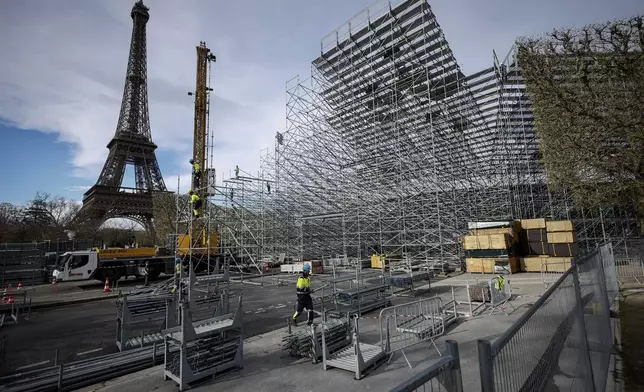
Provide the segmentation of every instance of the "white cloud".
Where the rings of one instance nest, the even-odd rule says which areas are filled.
[[[85,2],[65,0],[57,2],[34,0],[28,4],[21,2],[2,3],[0,13],[0,36],[21,38],[0,40],[0,52],[3,56],[0,78],[0,117],[18,127],[56,134],[60,141],[71,143],[74,149],[72,157],[73,175],[92,181],[97,178],[108,153],[106,146],[114,133],[119,113],[131,33],[130,9],[134,1]],[[283,76],[266,67],[251,63],[232,62],[241,55],[235,53],[236,37],[217,34],[200,9],[195,3],[178,5],[171,1],[149,1],[151,16],[147,31],[149,109],[153,141],[164,151],[174,154],[175,160],[160,162],[168,187],[172,189],[172,174],[188,168],[187,159],[192,155],[193,102],[186,92],[194,90],[196,54],[195,47],[201,39],[215,37],[207,42],[216,53],[219,61],[213,65],[213,85],[214,90],[211,125],[218,148],[215,154],[215,165],[221,173],[230,171],[235,165],[255,171],[259,164],[259,151],[271,141],[276,130],[283,126],[284,109]],[[267,95],[266,90],[276,86],[281,88]],[[216,6],[205,5],[214,11]]]
[[[192,100],[186,93],[194,89],[196,46],[203,39],[218,57],[213,69],[214,95],[211,126],[217,147],[214,165],[219,173],[229,173],[235,165],[254,173],[259,166],[259,151],[271,146],[275,132],[285,128],[284,82],[297,74],[307,77],[310,62],[319,54],[319,40],[373,0],[329,0],[318,2],[295,0],[268,1],[146,0],[151,16],[147,30],[149,103],[152,136],[160,151],[170,152],[176,159],[160,162],[168,188],[173,189],[172,175],[187,170],[186,159],[191,155],[193,121]],[[0,1],[0,118],[22,128],[54,133],[60,141],[73,143],[73,175],[92,181],[96,180],[108,152],[106,146],[114,133],[119,113],[132,27],[130,10],[135,0],[28,0],[30,1]],[[573,0],[549,0],[508,8],[504,1],[465,0],[461,2],[432,2],[432,7],[460,63],[466,64],[465,72],[473,72],[490,65],[492,47],[506,53],[516,36],[537,33],[567,24],[581,24],[627,15],[633,10],[641,10],[641,0],[588,0],[582,8]],[[536,15],[525,20],[525,14]]]

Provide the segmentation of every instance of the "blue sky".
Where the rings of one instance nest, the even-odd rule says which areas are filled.
[[[151,16],[148,26],[148,78],[152,140],[158,145],[157,156],[168,188],[176,189],[176,175],[188,175],[192,143],[192,101],[186,94],[194,88],[195,46],[204,39],[217,56],[213,78],[214,98],[211,122],[217,143],[215,165],[219,173],[228,173],[236,164],[250,172],[258,170],[260,149],[271,146],[276,131],[283,130],[285,125],[285,82],[298,74],[304,79],[310,72],[310,63],[319,53],[321,39],[373,1],[369,0],[257,0],[235,1],[211,0],[146,0]],[[134,0],[25,0],[0,2],[0,152],[0,202],[25,203],[39,190],[80,200],[84,191],[96,181],[108,151],[105,147],[113,135],[118,117],[131,31],[130,11]],[[563,27],[573,27],[643,13],[642,0],[552,0],[530,1],[489,0],[432,0],[430,4],[459,62],[467,74],[489,66],[492,48],[504,56],[517,36],[533,35]]]

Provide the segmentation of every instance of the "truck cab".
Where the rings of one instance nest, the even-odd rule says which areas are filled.
[[[53,274],[57,280],[68,281],[88,280],[95,274],[99,264],[98,253],[95,251],[75,251],[64,253]]]
[[[59,281],[76,281],[92,279],[103,281],[108,278],[112,281],[132,275],[138,277],[147,275],[152,280],[156,279],[160,274],[168,271],[172,274],[174,256],[166,254],[163,250],[152,248],[132,248],[126,249],[115,248],[97,249],[67,252],[62,256],[59,263],[52,274]]]

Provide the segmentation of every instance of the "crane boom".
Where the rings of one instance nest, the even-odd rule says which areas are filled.
[[[208,96],[207,75],[208,63],[210,50],[206,47],[206,43],[201,41],[197,48],[197,67],[196,78],[195,101],[194,124],[193,149],[193,160],[198,164],[204,173],[206,169],[207,116],[207,106]],[[199,189],[192,179],[192,188],[202,200],[206,194],[205,177],[201,182]]]

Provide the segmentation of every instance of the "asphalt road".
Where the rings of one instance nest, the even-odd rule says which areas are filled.
[[[16,325],[5,326],[0,331],[0,335],[6,335],[6,356],[5,373],[12,373],[26,366],[36,364],[43,366],[53,363],[58,348],[61,363],[70,362],[101,355],[118,352],[115,342],[116,330],[116,307],[114,298],[107,300],[32,311],[32,319],[23,321]],[[267,332],[286,325],[286,317],[292,313],[295,299],[294,289],[290,286],[280,287],[262,287],[249,285],[233,284],[234,294],[243,293],[242,307],[244,326],[244,335],[248,337]],[[231,301],[231,310],[237,303],[234,297]]]

